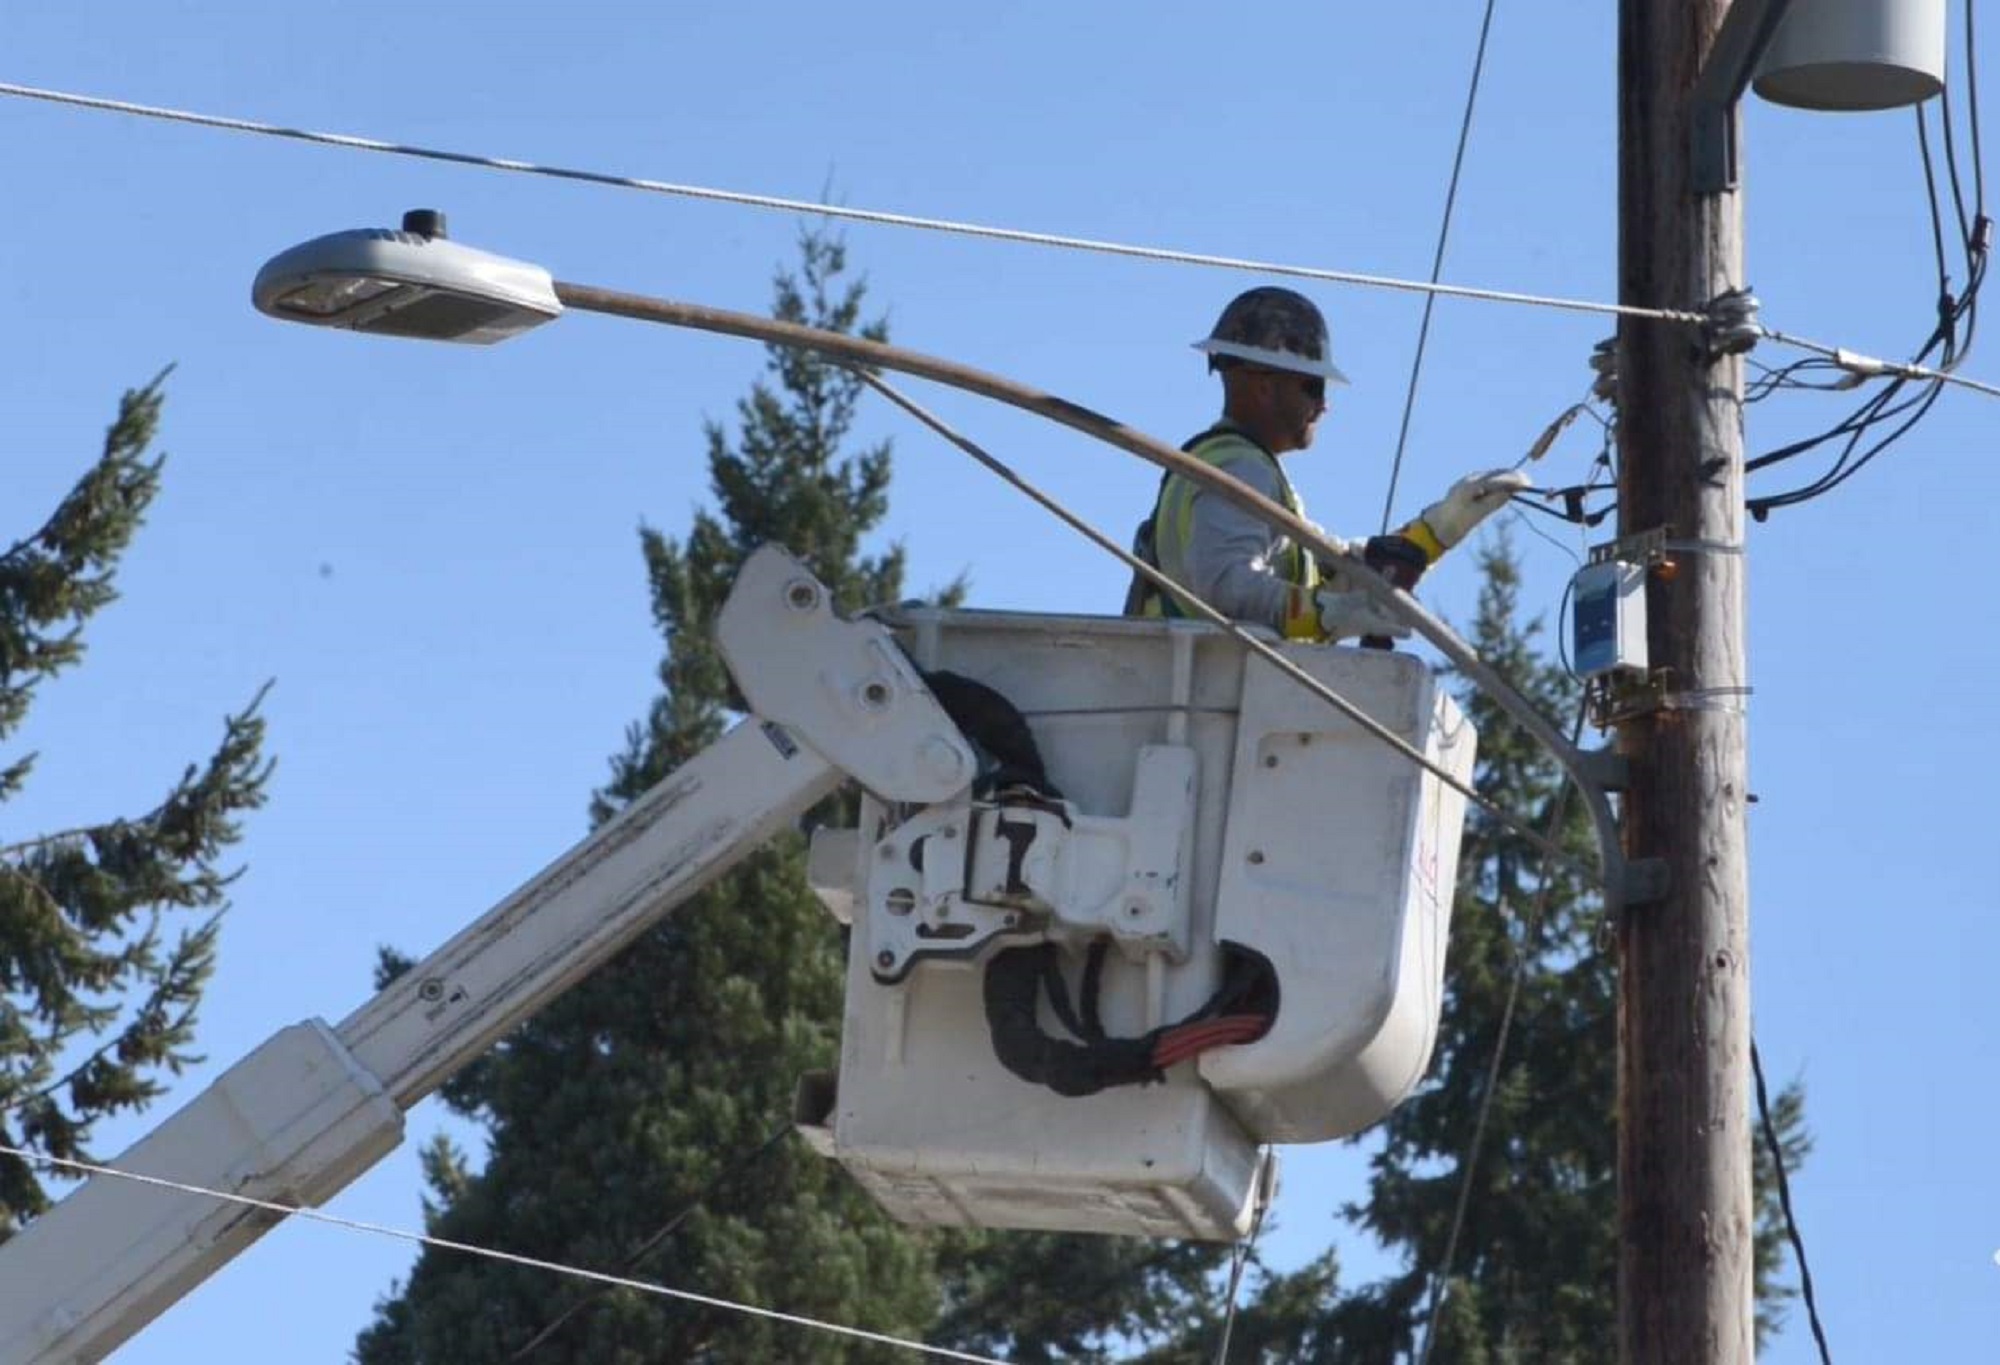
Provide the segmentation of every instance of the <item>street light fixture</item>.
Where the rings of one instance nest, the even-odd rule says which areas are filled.
[[[428,209],[406,213],[401,230],[361,229],[327,235],[296,246],[273,258],[260,270],[253,285],[253,302],[260,311],[283,320],[417,339],[493,344],[552,320],[564,311],[549,273],[542,268],[464,246],[446,238],[444,215]]]
[[[280,320],[430,340],[490,343],[516,335],[572,309],[747,338],[769,345],[807,349],[864,374],[885,369],[915,375],[1024,410],[1114,446],[1194,483],[1279,528],[1324,560],[1345,557],[1325,533],[1216,468],[1087,408],[985,371],[862,337],[749,314],[560,281],[541,268],[446,241],[441,213],[416,209],[405,215],[403,230],[363,229],[323,236],[278,254],[259,271],[252,296],[259,310]],[[1607,909],[1655,899],[1662,893],[1658,860],[1626,861],[1605,787],[1622,782],[1622,760],[1579,750],[1444,623],[1357,559],[1343,571],[1408,623],[1544,745],[1579,784],[1597,832]],[[1367,730],[1380,724],[1331,693],[1322,695]]]

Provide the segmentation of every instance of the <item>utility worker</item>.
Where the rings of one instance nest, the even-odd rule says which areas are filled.
[[[1283,532],[1183,476],[1163,476],[1153,514],[1139,526],[1133,551],[1229,617],[1270,627],[1288,639],[1327,642],[1353,637],[1407,636],[1410,631],[1361,589],[1343,586],[1339,564],[1323,564]],[[1309,447],[1326,404],[1326,385],[1349,382],[1329,357],[1328,329],[1320,311],[1309,299],[1289,289],[1259,286],[1228,303],[1208,337],[1193,344],[1221,377],[1224,400],[1221,420],[1182,446],[1189,453],[1304,518],[1304,506],[1281,465],[1281,457]],[[1392,536],[1376,537],[1365,545],[1368,562],[1405,587],[1529,481],[1522,471],[1496,470],[1467,477]],[[1187,615],[1179,602],[1136,574],[1125,605],[1127,615]],[[1329,537],[1349,555],[1365,547]]]

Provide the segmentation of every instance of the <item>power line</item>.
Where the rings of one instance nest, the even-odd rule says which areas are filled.
[[[1359,727],[1435,777],[1550,857],[1597,885],[1603,885],[1604,872],[1589,867],[1411,745],[1281,653],[1208,604],[1191,589],[1126,550],[1047,493],[1027,481],[1013,469],[873,373],[857,367],[855,373],[899,407],[1165,593],[1187,602],[1193,614],[1216,626],[1300,686],[1339,710]]]
[[[1444,1297],[1469,1207],[1478,1158],[1498,1084],[1521,988],[1528,970],[1531,949],[1543,923],[1553,886],[1550,861],[1545,851],[1534,904],[1523,925],[1484,1087],[1467,1150],[1461,1162],[1460,1182],[1444,1253],[1431,1282],[1422,1347],[1416,1358],[1417,1365],[1429,1365]],[[1559,836],[1568,814],[1573,781],[1565,780],[1543,833],[1552,842]],[[1572,729],[1571,744],[1580,738],[1586,713],[1580,708]]]
[[[620,1273],[629,1274],[636,1270],[653,1251],[691,1217],[723,1186],[776,1147],[794,1128],[788,1120],[778,1125],[758,1146],[739,1150],[674,1216],[640,1243],[624,1260]],[[528,1339],[508,1358],[510,1363],[522,1361],[577,1315],[610,1292],[608,1287],[601,1287],[571,1304]]]
[[[1847,348],[1832,346],[1769,327],[1761,327],[1760,332],[1767,340],[1809,351],[1827,358],[1848,372],[1867,376],[1886,375],[1958,386],[1992,397],[2000,397],[2000,386],[1912,363],[1908,364],[1882,360]]]
[[[1440,278],[1462,167],[1470,133],[1496,0],[1487,0],[1480,27],[1475,56],[1444,205],[1430,276],[1431,283],[1435,285]],[[1437,294],[1426,294],[1382,518],[1381,531],[1387,534],[1411,423],[1418,384]]]
[[[1165,262],[1584,313],[1702,326],[1711,322],[1706,312],[1652,308],[1555,296],[1416,281],[1395,277],[1140,245],[829,204],[821,202],[669,182],[393,143],[364,137],[282,127],[261,122],[117,100],[0,81],[0,95],[63,105],[346,148],[836,219]],[[1905,366],[1915,378],[1937,379],[2000,398],[2000,386]],[[1815,350],[1827,355],[1855,353],[1807,342],[1766,326],[1760,334],[1775,342]]]
[[[881,1333],[715,1297],[652,1282],[594,1271],[557,1262],[326,1213],[316,1209],[285,1204],[79,1160],[55,1157],[0,1143],[1,1154],[94,1176],[105,1176],[286,1216],[291,1216],[433,1248],[457,1252],[618,1288],[622,1288],[907,1350],[932,1357],[981,1365],[1008,1365],[994,1358],[917,1342]]]
[[[364,137],[289,128],[254,121],[0,82],[0,94],[69,106],[360,150],[822,217],[1165,262],[1203,266],[1345,284],[1702,326],[1706,314],[1402,279],[1394,277],[1147,246],[836,205],[819,202],[676,183],[393,143]]]
[[[1800,1273],[1802,1294],[1808,1313],[1809,1324],[1823,1365],[1830,1365],[1830,1352],[1820,1319],[1802,1237],[1793,1210],[1784,1155],[1772,1118],[1760,1055],[1753,1036],[1751,1047],[1751,1059],[1761,1131],[1772,1161],[1783,1219]]]

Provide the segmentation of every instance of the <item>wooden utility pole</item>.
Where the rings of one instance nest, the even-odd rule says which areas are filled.
[[[1742,362],[1738,355],[1711,356],[1700,328],[1628,317],[1619,326],[1620,529],[1625,537],[1664,529],[1669,561],[1651,574],[1649,644],[1656,695],[1619,724],[1619,746],[1632,762],[1623,820],[1628,857],[1664,859],[1671,882],[1665,898],[1625,909],[1619,925],[1619,1339],[1625,1365],[1749,1365],[1754,1356],[1745,785]],[[1699,192],[1690,144],[1697,86],[1730,0],[1620,0],[1620,300],[1626,304],[1697,312],[1742,282],[1741,204],[1735,190]],[[1734,95],[1723,115],[1735,126]]]

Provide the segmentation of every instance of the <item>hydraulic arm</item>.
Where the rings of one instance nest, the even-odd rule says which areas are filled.
[[[718,623],[718,642],[753,711],[742,723],[337,1025],[313,1018],[280,1031],[112,1164],[125,1170],[290,1205],[317,1206],[401,1142],[404,1112],[514,1027],[849,779],[885,800],[926,804],[952,797],[974,776],[974,754],[882,625],[835,617],[822,584],[781,549],[766,547],[747,561]],[[86,1183],[0,1249],[0,1363],[94,1361],[103,1357],[273,1226],[276,1215],[195,1195],[102,1176]]]

